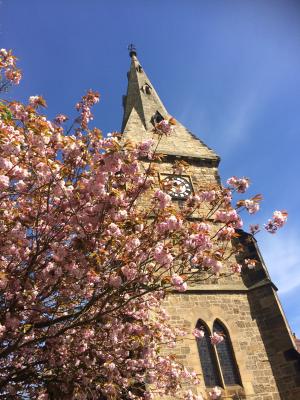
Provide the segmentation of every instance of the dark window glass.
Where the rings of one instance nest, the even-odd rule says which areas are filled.
[[[151,94],[151,88],[147,83],[144,88],[145,89],[145,93],[147,94]]]
[[[158,112],[160,111],[156,111],[156,112],[151,118],[151,123],[154,125],[159,123],[165,118]]]
[[[200,360],[202,368],[204,380],[207,387],[221,386],[220,378],[218,372],[217,364],[215,356],[210,340],[210,334],[208,330],[203,323],[199,320],[196,326],[197,329],[202,329],[205,333],[204,338],[196,338]]]
[[[239,374],[234,355],[229,335],[227,331],[224,327],[219,321],[215,321],[213,328],[214,332],[220,333],[224,335],[224,340],[216,346],[216,350],[218,355],[219,360],[225,385],[232,385],[241,384]]]

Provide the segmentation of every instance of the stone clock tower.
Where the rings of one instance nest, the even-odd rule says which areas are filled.
[[[300,357],[276,293],[277,289],[271,280],[255,240],[248,234],[240,232],[240,240],[245,246],[248,257],[255,258],[258,263],[256,268],[245,272],[240,276],[230,276],[192,287],[187,292],[170,294],[166,302],[167,309],[174,324],[190,329],[201,326],[206,332],[205,338],[200,340],[186,340],[175,351],[179,360],[199,374],[202,383],[194,390],[206,399],[211,388],[217,386],[222,389],[222,399],[248,399],[259,400],[300,399]],[[218,170],[220,159],[218,155],[185,127],[177,121],[175,132],[170,136],[162,138],[157,151],[165,156],[158,166],[160,175],[168,177],[172,172],[172,165],[177,160],[183,160],[189,164],[188,175],[175,177],[182,183],[186,191],[220,185]],[[137,58],[136,50],[132,46],[130,50],[131,64],[128,74],[128,85],[127,94],[123,98],[124,113],[122,127],[123,138],[138,142],[152,137],[153,122],[157,122],[169,115],[167,111]],[[224,332],[225,340],[215,347],[210,344],[209,336],[213,331]],[[173,195],[173,202],[184,201],[185,193],[181,196]]]

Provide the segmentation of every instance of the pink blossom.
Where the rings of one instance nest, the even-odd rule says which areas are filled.
[[[211,226],[207,223],[202,222],[197,225],[197,230],[202,233],[205,233],[206,234],[210,232],[211,228]]]
[[[234,264],[233,265],[232,263],[231,268],[234,273],[240,273],[242,268],[242,266],[240,264],[236,263]]]
[[[112,154],[108,153],[107,157],[104,158],[105,165],[105,169],[110,172],[115,173],[120,171],[122,166],[122,162],[119,154]]]
[[[34,96],[30,96],[29,98],[29,102],[30,104],[35,106],[39,104],[38,103],[40,98],[40,96],[36,96],[38,95]]]
[[[253,235],[257,233],[258,231],[259,233],[260,226],[259,228],[259,224],[252,224],[254,225],[250,225],[250,233]]]
[[[62,114],[58,114],[55,118],[54,120],[57,124],[61,124],[68,120],[68,117],[66,115]]]
[[[27,184],[22,180],[19,180],[16,184],[16,186],[15,186],[18,191],[23,191],[27,188]]]
[[[217,274],[222,270],[223,266],[223,265],[220,261],[214,260],[214,261],[211,267],[213,272],[216,274]]]
[[[1,169],[10,170],[13,166],[12,162],[9,160],[5,158],[0,157],[0,167]]]
[[[119,227],[114,223],[110,223],[108,227],[107,232],[109,235],[117,237],[121,235],[121,231]]]
[[[207,256],[204,256],[203,258],[202,265],[205,267],[211,267],[215,264],[216,260]]]
[[[273,214],[273,219],[275,224],[279,227],[281,227],[286,223],[288,215],[286,211],[275,211]]]
[[[232,195],[231,190],[227,189],[224,189],[223,192],[223,201],[225,205],[230,205],[232,200]]]
[[[218,210],[215,214],[215,217],[216,221],[220,221],[226,223],[226,224],[230,223],[236,228],[241,228],[243,224],[243,223],[239,215],[236,210],[232,209],[231,210],[225,211]]]
[[[184,395],[184,400],[203,400],[203,397],[201,395],[197,395],[192,392],[192,390],[188,390]]]
[[[3,326],[0,322],[0,337],[3,336],[4,332],[5,334],[6,328],[4,324]]]
[[[100,98],[98,93],[91,90],[89,90],[86,95],[82,97],[82,100],[78,103],[76,105],[76,109],[81,112],[80,118],[80,122],[82,129],[87,129],[88,124],[93,118],[90,108],[98,102],[99,102],[99,98]]]
[[[199,195],[200,200],[206,202],[211,202],[215,200],[216,196],[216,192],[215,190],[212,190],[208,191],[202,191]]]
[[[83,332],[83,338],[86,339],[90,339],[95,336],[95,330],[90,328],[91,329],[85,329]]]
[[[89,271],[86,276],[87,282],[91,284],[98,283],[100,280],[100,278],[98,274],[94,271]],[[68,266],[64,266],[65,268],[66,269],[74,273],[75,277],[78,271],[77,266],[74,264],[72,264]]]
[[[186,242],[187,245],[194,249],[197,249],[197,251],[202,250],[210,249],[212,245],[211,241],[209,236],[201,233],[197,234],[191,234],[187,241]]]
[[[154,251],[153,256],[155,260],[156,261],[160,264],[165,266],[168,267],[170,266],[173,260],[173,256],[165,249],[162,243],[158,243],[155,248]]]
[[[247,200],[244,201],[245,206],[249,213],[249,214],[253,214],[257,212],[259,209],[259,204],[256,202],[252,200],[247,199]]]
[[[267,224],[265,224],[265,228],[268,232],[273,234],[277,232],[277,230],[283,226],[286,222],[287,221],[288,213],[285,211],[275,211],[273,214],[272,219],[269,219]]]
[[[22,104],[14,102],[14,103],[10,105],[10,108],[11,110],[14,114],[16,118],[21,120],[24,121],[27,117],[29,112],[25,111],[25,107]]]
[[[136,233],[137,232],[142,232],[144,229],[144,224],[142,223],[135,226]]]
[[[210,336],[211,342],[213,345],[217,345],[223,341],[224,339],[222,335],[220,335],[216,332],[215,332]]]
[[[275,234],[277,232],[278,228],[278,226],[274,223],[275,222],[269,219],[267,224],[264,224],[264,226],[267,232],[272,233],[270,234]]]
[[[8,177],[4,175],[0,175],[0,190],[7,189],[9,186],[9,177]]]
[[[2,48],[0,50],[0,56],[5,57],[8,55],[8,51],[6,49]]]
[[[222,393],[221,389],[216,386],[216,387],[213,388],[211,392],[209,392],[209,395],[212,400],[216,400],[219,399]]]
[[[182,221],[178,219],[173,215],[172,215],[165,220],[165,221],[158,224],[157,228],[160,233],[163,233],[169,231],[175,231],[179,229],[182,225]]]
[[[235,229],[233,227],[229,226],[224,226],[223,228],[218,231],[217,236],[220,240],[230,240],[233,236],[235,233]]]
[[[111,275],[109,279],[109,284],[113,287],[115,288],[119,288],[121,286],[122,282],[122,278],[118,275]]]
[[[203,329],[198,329],[196,327],[193,331],[193,335],[197,338],[203,338],[205,335],[205,333]]]
[[[140,246],[140,240],[137,238],[132,238],[128,240],[125,246],[125,247],[128,251],[132,251],[136,249],[136,248]]]
[[[220,221],[226,223],[233,222],[238,220],[239,216],[236,210],[232,209],[228,211],[224,211],[218,210],[215,215],[215,219],[218,221]]]
[[[181,285],[184,281],[182,277],[181,277],[177,274],[173,274],[171,278],[171,283],[175,286]]]
[[[254,269],[256,267],[257,261],[258,260],[252,259],[245,259],[245,263],[249,269]]]
[[[28,170],[17,165],[17,166],[14,167],[12,171],[13,176],[18,179],[23,179],[28,177],[29,175],[29,174]],[[37,165],[36,168],[39,168],[40,164],[43,168],[43,174],[49,174],[49,168],[46,168],[48,167],[41,163]]]
[[[127,219],[125,218],[129,215],[128,214],[126,210],[121,210],[117,212],[114,216],[114,220],[117,221],[121,221],[125,219]]]
[[[126,265],[121,268],[122,272],[126,278],[127,280],[131,280],[135,278],[137,274],[136,265],[135,263],[131,263],[128,265]]]
[[[175,289],[180,292],[184,292],[186,291],[188,287],[187,282],[182,282],[181,284],[175,285],[174,286]]]
[[[20,70],[12,69],[7,69],[5,73],[6,78],[12,82],[13,83],[17,85],[19,84],[22,77],[21,71]]]
[[[156,124],[155,127],[156,131],[158,131],[160,133],[167,135],[167,136],[171,134],[174,128],[173,127],[167,120],[163,120]]]
[[[184,281],[182,277],[177,274],[173,274],[171,278],[171,282],[172,284],[178,292],[185,292],[187,289],[187,283],[185,282]]]
[[[237,190],[237,192],[242,193],[243,193],[248,189],[249,185],[249,179],[244,177],[242,178],[238,178],[234,176],[227,180],[227,184],[233,188]]]
[[[170,203],[171,201],[171,196],[161,190],[157,190],[154,195],[155,199],[157,199],[159,203],[159,207],[162,209],[166,208]]]
[[[149,139],[147,140],[142,142],[138,145],[137,149],[141,157],[146,157],[152,154],[151,149],[155,142],[153,139]]]

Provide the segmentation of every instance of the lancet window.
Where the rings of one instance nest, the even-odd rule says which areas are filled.
[[[237,385],[241,386],[241,381],[231,342],[229,333],[223,324],[218,320],[215,321],[213,325],[213,331],[223,336],[223,341],[216,345],[212,345],[210,340],[211,332],[207,326],[201,319],[197,321],[196,328],[204,331],[204,338],[196,338],[200,361],[202,369],[205,385],[210,388],[216,386],[226,387],[227,386],[233,386]]]
[[[156,111],[154,115],[151,118],[151,123],[154,125],[160,123],[163,119],[164,121],[164,118],[160,113],[159,111]]]
[[[141,88],[142,91],[146,94],[150,95],[151,93],[152,88],[151,87],[149,84],[145,83]]]
[[[213,331],[223,336],[223,341],[216,346],[215,346],[220,365],[221,370],[224,382],[226,386],[233,385],[240,385],[241,383],[237,366],[234,355],[229,333],[220,321],[216,320],[213,326]]]
[[[205,334],[203,338],[196,338],[199,355],[204,378],[205,384],[208,387],[221,386],[221,382],[220,375],[218,371],[218,366],[216,356],[213,347],[210,342],[210,334],[209,330],[202,320],[197,321],[196,329],[203,330]]]

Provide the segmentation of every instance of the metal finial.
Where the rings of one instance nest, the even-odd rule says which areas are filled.
[[[131,43],[131,44],[128,45],[128,49],[130,57],[134,56],[132,55],[136,56],[137,54],[135,45]]]

